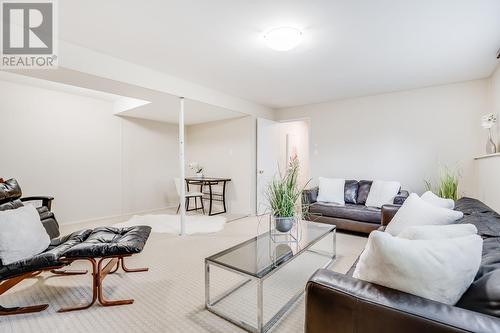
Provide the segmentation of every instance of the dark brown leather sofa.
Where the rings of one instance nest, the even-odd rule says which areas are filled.
[[[306,287],[306,304],[305,333],[365,333],[375,333],[468,332],[487,333],[500,332],[500,215],[479,201],[471,198],[463,198],[457,201],[456,209],[464,212],[464,218],[458,223],[473,223],[478,229],[478,233],[484,238],[482,262],[479,270],[472,284],[455,306],[448,305],[354,278],[352,276],[355,264],[346,275],[326,270],[318,270],[310,279]],[[388,224],[399,207],[384,205],[382,217],[384,226]]]
[[[305,219],[317,222],[326,223],[336,225],[338,230],[345,230],[357,232],[368,233],[375,230],[381,226],[381,208],[367,207],[365,204],[373,181],[365,180],[358,181],[356,180],[346,180],[344,190],[345,205],[341,205],[321,202],[316,201],[319,190],[318,186],[304,191],[303,198],[303,203],[306,212]],[[394,205],[402,205],[405,200],[409,195],[408,191],[400,190],[399,194],[394,199]]]

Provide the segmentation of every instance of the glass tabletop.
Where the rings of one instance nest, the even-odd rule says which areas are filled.
[[[293,226],[298,229],[299,238],[297,242],[283,243],[274,242],[269,231],[221,252],[206,258],[207,261],[230,268],[245,274],[260,278],[279,268],[283,264],[291,260],[313,245],[336,228],[334,225],[325,224],[308,221],[300,221]]]

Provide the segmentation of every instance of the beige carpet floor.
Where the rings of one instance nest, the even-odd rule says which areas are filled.
[[[1,301],[3,306],[28,305],[50,303],[49,309],[41,313],[14,316],[0,317],[0,332],[131,332],[244,332],[241,329],[209,312],[204,309],[204,258],[265,231],[266,226],[253,216],[233,221],[227,224],[224,230],[218,233],[186,236],[182,237],[165,234],[153,233],[142,253],[128,260],[129,267],[149,266],[150,272],[132,273],[119,272],[107,277],[105,281],[105,289],[108,299],[135,298],[135,304],[115,307],[104,307],[96,305],[87,310],[60,314],[55,311],[59,308],[78,304],[91,297],[90,275],[66,277],[45,274],[23,282],[1,297]],[[331,269],[345,274],[365,245],[366,238],[341,233],[337,233],[337,257]],[[274,328],[271,332],[302,332],[304,324],[304,300],[303,296]],[[66,226],[62,228],[62,234],[86,227],[94,227],[94,224]],[[86,264],[76,264],[74,268],[84,268]]]

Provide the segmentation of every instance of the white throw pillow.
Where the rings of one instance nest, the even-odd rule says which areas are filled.
[[[422,240],[454,238],[462,237],[477,234],[477,228],[472,224],[452,224],[450,225],[433,225],[415,226],[409,227],[402,231],[397,237],[413,240]]]
[[[365,206],[372,207],[377,207],[379,208],[386,204],[393,204],[394,198],[398,193],[401,187],[400,182],[390,181],[384,181],[376,180],[372,183],[366,202]]]
[[[454,200],[450,199],[446,199],[439,197],[432,192],[428,191],[423,194],[422,193],[421,199],[429,203],[439,207],[450,209],[454,209],[455,205],[455,204]]]
[[[387,226],[385,231],[394,236],[396,236],[405,229],[411,226],[424,225],[443,225],[450,224],[463,217],[463,213],[461,212],[435,206],[424,201],[416,194],[412,193],[405,201],[394,216],[391,221]]]
[[[13,210],[0,211],[0,259],[3,265],[7,265],[14,262],[31,257],[42,252],[47,249],[50,243],[50,238],[42,224],[38,213],[35,207],[31,205],[27,205]]]
[[[344,195],[345,179],[329,178],[319,177],[319,191],[317,201],[333,203],[344,205],[345,203]]]
[[[431,240],[410,240],[394,237],[384,232],[374,231],[370,235],[365,249],[360,258],[353,275],[356,278],[367,281],[447,304],[454,305],[471,284],[480,266],[483,240],[479,235],[472,235],[458,238]]]

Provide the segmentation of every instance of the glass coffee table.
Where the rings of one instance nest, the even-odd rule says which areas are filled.
[[[336,255],[336,227],[332,225],[303,221],[299,221],[294,227],[299,237],[298,242],[274,242],[269,232],[260,235],[209,257],[205,259],[205,305],[208,310],[248,331],[259,333],[268,331],[294,304],[303,294],[308,279],[317,269],[330,267]]]

